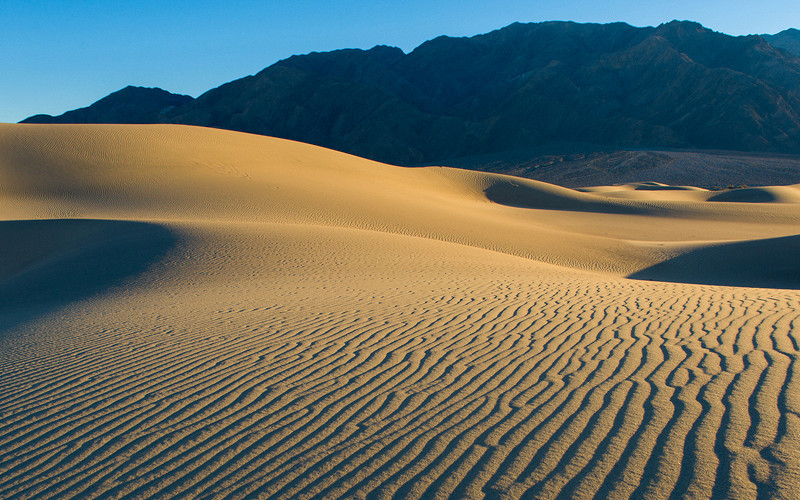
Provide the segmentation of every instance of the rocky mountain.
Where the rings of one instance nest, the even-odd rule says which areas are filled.
[[[772,45],[792,53],[796,55],[800,55],[800,30],[792,28],[773,35],[761,35]]]
[[[226,84],[172,108],[146,106],[138,113],[134,103],[127,120],[121,101],[109,108],[114,112],[102,117],[100,105],[116,93],[83,110],[85,114],[53,118],[60,121],[169,122],[209,126],[294,139],[396,164],[422,164],[523,149],[549,147],[565,151],[590,149],[671,148],[800,153],[800,58],[770,44],[760,36],[734,37],[711,31],[696,23],[675,21],[658,27],[638,28],[621,23],[600,25],[557,22],[512,25],[487,34],[466,38],[438,37],[405,54],[398,48],[379,46],[369,50],[352,49],[290,57],[255,74]]]
[[[26,119],[21,123],[157,123],[169,121],[167,113],[194,100],[191,96],[174,94],[158,88],[149,88],[128,86],[101,99],[88,107],[69,111],[61,115],[54,117],[50,115],[36,115]]]

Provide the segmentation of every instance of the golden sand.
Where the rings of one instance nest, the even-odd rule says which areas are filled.
[[[395,167],[296,142],[211,129],[169,125],[0,125],[0,498],[81,498],[264,497],[537,498],[792,497],[800,485],[800,285],[800,189],[794,185],[719,192],[646,183],[572,190],[524,179],[452,169]]]

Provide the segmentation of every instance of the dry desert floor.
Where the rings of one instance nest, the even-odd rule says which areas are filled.
[[[290,141],[218,130],[170,125],[0,125],[0,498],[669,498],[793,498],[800,487],[800,187],[788,186],[712,191],[647,182],[573,190],[513,177],[444,168],[400,168]]]

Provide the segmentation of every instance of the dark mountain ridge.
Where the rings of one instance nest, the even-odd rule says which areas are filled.
[[[191,96],[173,94],[159,88],[151,88],[128,86],[101,99],[90,106],[70,111],[55,117],[48,115],[35,115],[26,119],[21,123],[156,123],[168,121],[167,113],[194,100]]]
[[[776,47],[792,53],[796,55],[800,55],[800,30],[791,28],[773,35],[761,35],[767,42]]]
[[[800,57],[771,45],[761,36],[733,37],[709,30],[696,23],[675,21],[656,27],[638,28],[623,24],[578,24],[569,22],[517,23],[489,33],[467,38],[439,37],[424,43],[406,55],[398,48],[378,46],[369,50],[349,49],[289,57],[253,75],[225,84],[194,99],[188,98],[172,107],[149,105],[126,116],[122,103],[109,107],[115,112],[102,115],[101,99],[80,115],[54,117],[52,121],[167,122],[208,126],[294,139],[390,163],[411,165],[558,144],[590,144],[602,148],[675,148],[800,153]],[[41,115],[25,121],[47,121]]]

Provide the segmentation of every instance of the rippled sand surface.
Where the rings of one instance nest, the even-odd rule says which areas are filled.
[[[794,186],[719,193],[647,183],[576,191],[523,179],[442,168],[401,169],[294,142],[223,131],[181,126],[61,126],[1,125],[0,130],[0,498],[537,498],[792,497],[800,484],[800,260],[800,207]]]

